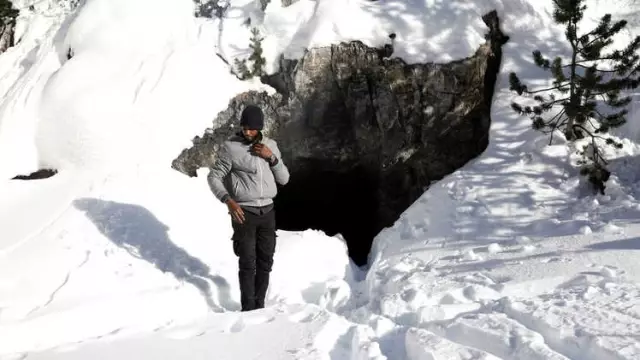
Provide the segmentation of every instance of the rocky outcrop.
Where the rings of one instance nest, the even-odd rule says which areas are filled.
[[[194,0],[195,6],[195,11],[194,15],[197,17],[214,18],[222,18],[226,12],[229,6],[229,2],[220,2],[217,0]]]
[[[281,3],[283,7],[287,7],[298,1],[299,0],[281,0]],[[270,0],[260,0],[261,8],[264,11],[269,3],[272,1]]]
[[[35,171],[28,175],[18,175],[12,178],[12,180],[35,180],[46,179],[51,177],[57,174],[57,170],[53,169],[40,169],[42,170]]]
[[[14,45],[14,35],[15,27],[13,23],[9,23],[7,24],[0,24],[0,54],[5,52],[6,50]]]
[[[292,230],[318,228],[330,233],[341,232],[347,241],[350,254],[357,264],[365,263],[373,237],[384,227],[388,226],[434,182],[446,176],[483,152],[487,145],[490,125],[490,109],[495,83],[501,60],[501,46],[509,39],[499,30],[499,19],[494,11],[482,17],[489,29],[486,42],[471,57],[446,64],[407,64],[401,59],[389,57],[389,47],[378,49],[368,47],[358,41],[338,44],[330,47],[309,49],[299,61],[281,59],[281,71],[261,79],[279,92],[271,97],[265,93],[251,92],[240,94],[230,101],[228,109],[218,114],[211,129],[201,137],[194,139],[194,147],[184,150],[173,163],[173,168],[194,177],[198,168],[212,166],[219,142],[236,131],[239,115],[246,104],[258,104],[263,107],[266,117],[266,133],[278,141],[283,157],[292,174],[290,184],[282,188],[276,200],[279,227]]]
[[[19,13],[19,11],[15,9],[10,1],[0,0],[0,54],[6,51],[10,47],[14,46],[15,20]]]

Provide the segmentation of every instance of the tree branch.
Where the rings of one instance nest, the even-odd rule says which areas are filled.
[[[618,71],[616,70],[604,70],[596,68],[595,71],[606,73],[614,73]],[[576,63],[576,66],[586,69],[591,69],[591,67],[590,66],[586,66],[578,63]]]
[[[559,121],[555,120],[555,119],[562,116],[564,114],[565,110],[564,109],[559,112],[554,117],[550,119],[548,123],[550,123],[554,121],[554,119],[556,123]],[[549,145],[552,145],[554,134],[556,129],[559,127],[557,123],[552,129],[550,133],[551,133],[550,139],[549,141]]]
[[[562,87],[567,85],[570,82],[568,81],[564,81],[564,82],[556,86],[549,88],[532,91],[527,90],[523,91],[528,94],[532,94],[541,92],[553,90],[558,89]]]
[[[594,149],[594,159],[597,164],[599,160],[602,161],[605,165],[608,164],[608,163],[600,153],[599,147],[598,146],[595,141],[596,138],[602,139],[606,141],[606,139],[600,136],[595,135],[591,133],[591,132],[581,125],[579,124],[574,124],[573,126],[581,129],[584,131],[591,137],[592,141],[592,145]]]
[[[616,60],[615,58],[608,56],[609,57],[604,57],[596,59],[590,60],[582,60],[576,61],[576,64],[580,64],[590,62],[606,60]]]

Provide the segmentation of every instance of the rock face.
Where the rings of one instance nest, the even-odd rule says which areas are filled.
[[[299,0],[281,0],[282,4],[283,7],[287,7],[293,4],[294,3],[295,3]]]
[[[198,168],[212,166],[220,142],[236,131],[240,113],[246,104],[258,104],[264,109],[266,120],[265,134],[277,140],[285,162],[292,172],[290,183],[281,189],[276,201],[278,228],[297,230],[309,228],[321,229],[330,234],[340,233],[345,237],[352,259],[358,264],[365,264],[373,237],[383,228],[391,225],[432,183],[451,173],[483,152],[487,145],[490,125],[490,107],[501,59],[501,46],[509,39],[499,30],[499,19],[494,11],[482,17],[489,28],[486,41],[472,57],[445,64],[408,64],[400,59],[388,57],[390,48],[375,49],[358,42],[343,43],[329,47],[309,49],[300,61],[281,60],[281,72],[260,79],[279,91],[274,96],[255,92],[241,93],[230,101],[228,109],[218,114],[211,129],[202,137],[197,137],[192,148],[184,150],[173,163],[174,168],[193,177]]]
[[[0,54],[1,54],[14,45],[15,20],[19,13],[18,10],[14,9],[11,2],[0,0]]]
[[[281,0],[281,3],[283,7],[287,7],[298,1],[299,0]],[[271,0],[260,0],[261,8],[264,11]]]
[[[193,0],[195,4],[195,11],[194,15],[197,17],[214,18],[212,17],[222,18],[229,6],[228,2],[220,2],[217,0]]]
[[[0,25],[0,54],[4,52],[9,48],[13,46],[14,38],[14,26],[12,23]]]

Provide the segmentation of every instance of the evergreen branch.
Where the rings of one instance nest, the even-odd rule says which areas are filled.
[[[604,164],[608,164],[607,160],[601,155],[600,149],[596,142],[596,139],[601,139],[606,141],[607,143],[607,139],[603,137],[596,135],[593,134],[583,126],[579,124],[575,124],[574,126],[580,129],[586,133],[591,137],[591,143],[593,147],[594,162],[597,164],[600,164],[600,162]]]
[[[568,97],[564,97],[566,98],[557,99],[550,102],[546,103],[546,105],[554,105],[561,102],[569,100],[569,98]]]
[[[565,110],[563,109],[560,111],[555,115],[548,121],[547,120],[546,125],[548,125],[558,121],[560,118],[565,112]]]
[[[554,121],[555,120],[555,125],[550,132],[551,136],[550,135],[549,145],[552,145],[555,131],[561,124],[559,126],[558,122],[561,117],[565,112],[565,111],[563,108],[561,111],[552,118],[550,119],[548,123],[553,123]],[[556,120],[554,119],[558,118],[558,120]]]
[[[574,63],[577,64],[581,64],[589,62],[599,61],[608,60],[616,60],[618,59],[612,56],[604,56],[606,57],[602,57],[595,59],[589,59],[579,60]],[[570,66],[570,64],[569,64],[565,66]]]
[[[582,46],[582,50],[587,47],[591,45],[595,42],[601,39],[606,35],[604,34],[602,34],[596,37],[592,40],[586,44],[583,44]]]
[[[600,92],[590,93],[591,96],[601,96],[603,97],[603,101],[607,101],[605,97],[604,99],[604,95],[606,95],[612,91],[602,91],[604,92]]]
[[[578,128],[585,132],[588,135],[593,139],[600,139],[606,141],[607,141],[607,138],[604,137],[599,135],[594,134],[584,127],[583,125],[579,124],[574,124],[573,126]]]
[[[565,81],[560,84],[559,85],[544,89],[541,89],[533,91],[526,90],[523,92],[530,94],[532,94],[547,91],[559,89],[569,84],[569,81]]]
[[[596,71],[604,73],[615,73],[619,71],[617,70],[606,70],[595,68],[592,69],[595,71]],[[581,68],[587,69],[591,69],[593,67],[583,65],[578,63],[575,65]]]
[[[594,109],[594,112],[597,113],[600,118],[600,119],[604,119],[607,117],[601,113],[598,109]]]

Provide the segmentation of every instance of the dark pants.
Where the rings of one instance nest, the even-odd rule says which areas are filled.
[[[242,311],[249,311],[254,309],[263,308],[269,283],[269,276],[272,268],[276,242],[275,210],[272,209],[262,215],[258,212],[245,211],[245,221],[241,224],[233,222],[233,246],[234,252],[239,258],[239,282],[240,286]]]

